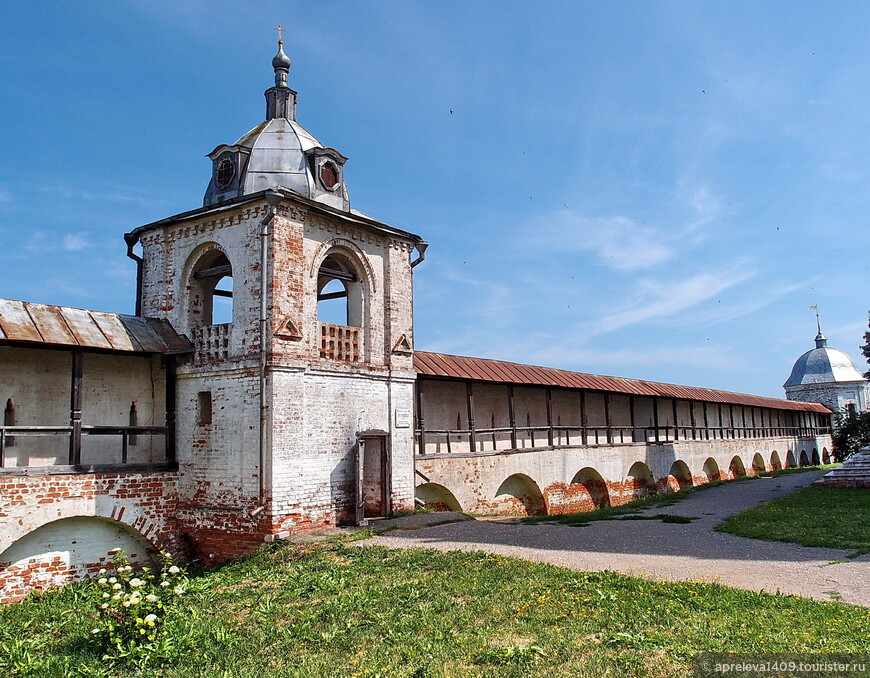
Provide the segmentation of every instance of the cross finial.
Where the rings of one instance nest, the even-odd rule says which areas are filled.
[[[278,36],[279,42],[282,42],[283,34],[283,32],[287,29],[283,29],[281,25],[280,24],[273,28],[278,32]]]

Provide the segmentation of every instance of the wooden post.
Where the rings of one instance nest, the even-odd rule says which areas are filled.
[[[732,439],[736,439],[736,430],[734,424],[734,411],[733,404],[729,404],[729,425]]]
[[[518,449],[516,420],[515,416],[514,399],[514,388],[512,384],[508,386],[508,396],[509,418],[511,430],[511,449]]]
[[[176,414],[177,392],[177,365],[176,356],[172,355],[167,355],[165,359],[166,380],[165,393],[165,420],[166,425],[165,446],[165,461],[171,463],[176,461]],[[258,471],[263,474],[263,468]]]
[[[692,430],[692,440],[697,440],[696,427],[696,421],[694,405],[694,401],[690,400],[688,402],[690,410],[690,422]]]
[[[585,402],[585,391],[581,390],[580,395],[581,432],[582,445],[585,446],[588,444],[588,436],[587,425],[588,423]]]
[[[655,442],[658,443],[660,442],[659,424],[658,407],[658,398],[655,396],[653,396],[653,419],[655,435]]]
[[[678,409],[678,402],[676,398],[672,398],[672,406],[674,425],[675,430],[674,437],[674,441],[679,441],[679,432]]]
[[[612,426],[610,406],[610,393],[605,391],[604,398],[605,419],[606,431],[606,441],[608,445],[612,445],[613,441],[611,425]]]
[[[636,443],[635,436],[636,419],[635,404],[635,395],[629,395],[629,404],[630,424],[632,432],[631,435],[631,441]]]
[[[415,393],[416,414],[418,430],[418,454],[425,454],[425,426],[424,413],[422,403],[422,385],[423,381],[418,377],[414,383]]]
[[[546,408],[548,431],[548,446],[552,448],[554,445],[553,411],[552,402],[552,389],[548,387],[546,390]]]
[[[703,418],[705,433],[705,439],[708,440],[710,439],[710,435],[708,415],[708,404],[705,400],[703,403]]]
[[[72,429],[70,438],[69,457],[69,465],[77,465],[81,463],[82,421],[81,423],[82,395],[83,353],[81,348],[72,349],[70,401],[70,425]]]
[[[469,427],[469,435],[470,451],[475,453],[476,449],[475,422],[473,388],[473,382],[469,381],[466,384],[467,408],[467,415]]]

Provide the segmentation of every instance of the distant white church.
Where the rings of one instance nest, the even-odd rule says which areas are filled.
[[[815,338],[815,348],[802,354],[795,363],[790,376],[783,386],[788,400],[819,403],[836,412],[846,411],[861,412],[866,411],[870,402],[870,385],[847,354],[837,349],[827,346],[827,340],[821,331],[820,324],[817,324],[818,333]]]

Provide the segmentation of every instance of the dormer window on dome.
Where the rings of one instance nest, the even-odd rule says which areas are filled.
[[[347,158],[335,149],[325,147],[296,122],[297,93],[287,86],[290,62],[283,50],[283,41],[279,40],[278,52],[272,62],[275,73],[275,85],[265,91],[266,105],[266,120],[248,132],[231,145],[220,145],[207,156],[212,160],[212,176],[204,198],[204,207],[270,189],[283,188],[343,211],[350,211],[348,192],[344,181],[343,168]]]

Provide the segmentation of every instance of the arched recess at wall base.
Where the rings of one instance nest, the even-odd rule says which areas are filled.
[[[800,467],[809,466],[809,457],[804,449],[803,449],[800,453],[799,462]]]
[[[524,474],[514,474],[507,478],[499,487],[495,494],[494,501],[495,507],[498,512],[503,513],[526,515],[546,515],[546,507],[542,492],[536,482]]]
[[[583,467],[574,477],[571,482],[571,486],[581,485],[589,495],[594,509],[597,508],[611,505],[610,496],[606,481],[603,478],[596,470],[590,467]]]
[[[819,453],[817,449],[813,449],[812,451],[811,460],[811,464],[815,466],[819,465],[820,463],[820,458]]]
[[[115,549],[122,549],[128,556],[131,562],[147,564],[151,562],[152,547],[146,538],[127,525],[105,518],[81,516],[64,518],[47,523],[21,537],[0,554],[0,584],[4,577],[25,577],[30,588],[42,588],[61,585],[77,578],[93,574],[111,560],[109,552]]]
[[[690,488],[694,486],[691,472],[687,464],[681,460],[676,460],[671,466],[668,475],[659,479],[657,487],[660,492],[675,492]]]
[[[775,471],[782,469],[782,464],[778,452],[774,450],[770,456],[770,465],[771,469]]]
[[[795,455],[793,451],[789,449],[786,459],[785,464],[785,468],[794,468],[797,464]]]
[[[427,507],[437,511],[461,511],[462,509],[458,501],[450,490],[443,486],[436,483],[427,483],[416,487],[416,498],[423,502]]]
[[[702,472],[706,475],[708,482],[713,482],[721,480],[721,475],[718,464],[714,458],[710,457],[703,463]]]
[[[729,465],[729,472],[732,478],[737,478],[746,476],[746,471],[745,466],[742,460],[739,456],[734,456],[731,461]]]
[[[764,459],[760,453],[756,453],[752,459],[752,472],[755,474],[763,473],[767,470],[766,465]]]
[[[831,458],[830,454],[827,449],[828,448],[823,448],[822,453],[822,463],[826,465],[831,463]]]
[[[644,462],[636,462],[630,467],[626,481],[626,491],[632,499],[642,498],[654,494],[656,491],[654,477],[649,467]]]

